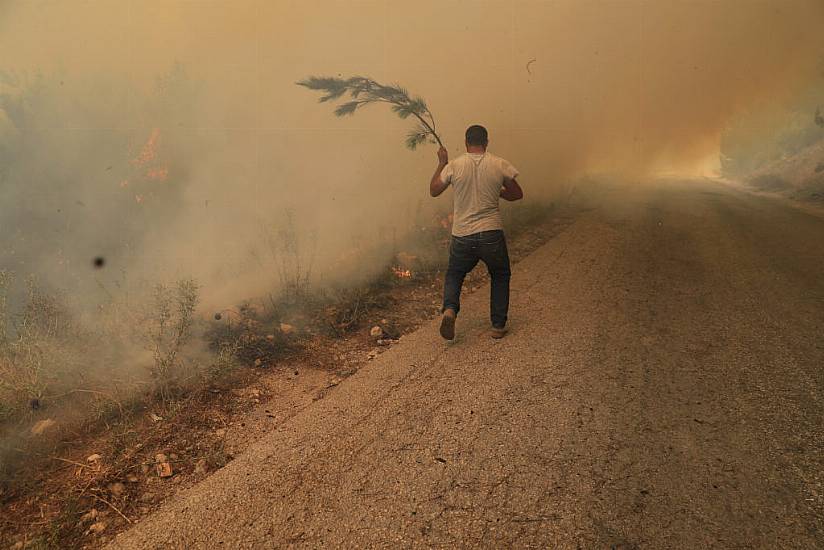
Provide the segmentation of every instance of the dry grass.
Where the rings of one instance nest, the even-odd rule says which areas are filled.
[[[208,374],[210,364],[202,367],[187,355],[195,319],[194,314],[198,299],[198,289],[193,280],[182,280],[172,287],[158,285],[150,301],[125,293],[110,300],[85,318],[59,293],[45,289],[32,278],[25,281],[25,292],[16,309],[11,308],[10,294],[14,289],[14,278],[7,272],[0,272],[0,421],[0,471],[6,471],[11,462],[8,458],[11,447],[38,446],[45,438],[32,438],[28,431],[37,420],[57,420],[59,429],[66,430],[102,421],[104,425],[126,419],[136,409],[142,408],[159,397],[164,407],[171,407],[174,396],[186,394],[184,388],[195,376]]]
[[[303,237],[296,224],[293,211],[285,210],[279,222],[263,228],[263,238],[269,250],[273,261],[277,264],[280,283],[280,300],[300,300],[306,297],[310,289],[317,242],[317,235],[313,232],[307,232],[307,237]]]
[[[2,282],[0,303],[3,333],[0,339],[0,408],[6,418],[23,415],[28,409],[37,410],[48,388],[55,387],[78,360],[78,355],[71,341],[79,336],[80,329],[61,298],[44,292],[32,277],[26,281],[27,299],[12,331],[8,295],[14,277],[6,272],[0,278]]]

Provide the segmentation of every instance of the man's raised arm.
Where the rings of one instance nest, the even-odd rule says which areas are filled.
[[[444,183],[441,179],[441,173],[448,163],[448,151],[442,146],[438,151],[438,165],[430,181],[430,193],[432,197],[436,197],[443,193],[444,190],[448,187],[448,183]]]

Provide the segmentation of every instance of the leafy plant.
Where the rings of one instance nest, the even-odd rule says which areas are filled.
[[[333,113],[338,116],[353,115],[357,110],[369,104],[382,103],[390,105],[392,110],[403,120],[411,116],[417,119],[416,127],[409,132],[405,143],[409,149],[414,150],[417,146],[427,142],[444,146],[437,133],[433,115],[422,98],[417,96],[411,96],[408,91],[399,85],[387,85],[381,84],[370,78],[359,76],[343,78],[311,76],[296,83],[311,90],[323,92],[320,102],[339,100],[348,94],[351,99],[338,105]]]

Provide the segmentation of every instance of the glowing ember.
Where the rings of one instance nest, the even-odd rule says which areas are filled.
[[[450,229],[452,225],[454,216],[451,212],[449,215],[444,218],[440,220],[440,225],[445,229]]]
[[[411,278],[412,274],[411,270],[400,268],[402,267],[393,266],[391,269],[395,277],[400,279]]]
[[[146,171],[146,179],[162,182],[166,181],[168,174],[168,168],[157,168]]]
[[[139,165],[145,164],[155,159],[157,146],[160,136],[160,130],[156,128],[152,130],[152,131],[148,140],[143,147],[140,153],[136,158],[132,160],[132,164]]]

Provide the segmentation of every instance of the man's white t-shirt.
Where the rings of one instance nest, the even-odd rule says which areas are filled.
[[[514,179],[519,173],[516,168],[506,160],[489,153],[466,153],[449,162],[443,169],[440,176],[443,183],[452,185],[454,189],[453,203],[454,209],[452,235],[460,237],[483,231],[503,229],[499,205],[500,194],[505,178]]]

